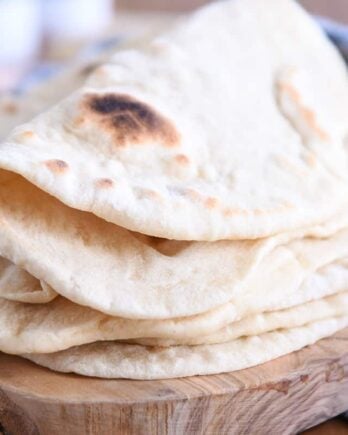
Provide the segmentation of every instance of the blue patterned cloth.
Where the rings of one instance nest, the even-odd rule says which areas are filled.
[[[328,36],[331,40],[338,48],[340,50],[346,61],[348,64],[348,26],[341,24],[323,17],[316,17],[317,20]]]

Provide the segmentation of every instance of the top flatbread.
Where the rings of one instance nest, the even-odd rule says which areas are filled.
[[[0,148],[0,166],[19,173],[69,206],[87,211],[126,228],[147,234],[182,240],[206,240],[255,238],[318,223],[335,214],[347,195],[347,156],[343,145],[347,131],[348,91],[346,69],[337,52],[297,4],[289,0],[234,0],[216,3],[202,10],[163,36],[157,38],[143,51],[130,50],[116,54],[107,64],[97,69],[84,87],[53,109],[18,129]]]

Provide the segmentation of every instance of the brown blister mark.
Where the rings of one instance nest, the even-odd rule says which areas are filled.
[[[139,189],[139,197],[143,199],[157,200],[157,201],[162,199],[161,195],[157,192],[153,190],[149,189]]]
[[[303,168],[303,166],[301,167],[296,163],[295,163],[288,158],[284,156],[278,155],[274,155],[274,159],[276,163],[279,167],[287,172],[294,174],[297,178],[302,179],[303,179],[307,176],[307,172],[308,168]]]
[[[302,107],[301,109],[301,113],[306,122],[309,127],[317,133],[319,137],[322,141],[326,141],[329,140],[329,135],[318,125],[316,117],[314,112],[306,107]]]
[[[283,80],[278,83],[278,88],[281,94],[286,94],[295,106],[301,119],[303,119],[306,124],[311,130],[315,132],[322,141],[328,141],[329,137],[328,133],[323,130],[319,125],[314,112],[303,104],[301,95],[298,90],[289,83]]]
[[[306,164],[312,168],[316,167],[317,165],[317,158],[314,153],[308,153],[303,157]]]
[[[346,375],[344,366],[343,366],[337,362],[333,362],[328,364],[325,374],[325,381],[329,383],[330,382],[338,382],[344,379]]]
[[[35,135],[36,134],[32,131],[28,130],[23,132],[20,134],[21,139],[27,140],[32,139]]]
[[[13,115],[17,113],[18,111],[18,107],[14,102],[10,101],[6,102],[2,105],[3,110],[8,114]]]
[[[114,186],[114,181],[108,178],[101,178],[97,180],[96,181],[96,186],[99,188],[106,189],[110,188]]]
[[[309,379],[309,375],[307,374],[303,375],[300,375],[300,381],[303,383],[308,383]]]
[[[192,200],[197,201],[202,200],[203,198],[201,194],[195,190],[190,188],[186,188],[188,189],[185,189],[185,195],[192,199]]]
[[[57,174],[61,174],[66,172],[67,171],[69,166],[68,165],[65,161],[57,159],[55,160],[49,160],[45,162],[46,167],[53,172]]]
[[[204,202],[205,207],[209,209],[213,209],[217,207],[218,203],[218,199],[214,197],[209,197],[205,199]]]
[[[153,142],[158,142],[162,145],[168,147],[178,146],[179,142],[179,135],[172,123],[162,115],[158,113],[150,106],[127,95],[121,94],[88,94],[83,101],[82,108],[86,114],[85,118],[90,119],[113,136],[115,147],[127,147],[125,146]]]
[[[193,189],[186,189],[186,195],[193,200],[196,201],[200,202],[204,207],[209,209],[213,209],[217,207],[219,202],[217,197],[206,197],[199,192]]]
[[[103,66],[99,66],[94,70],[93,74],[96,75],[101,78],[106,76],[106,74],[107,72],[105,67]]]
[[[189,165],[190,161],[189,158],[185,155],[183,154],[179,154],[175,156],[175,161],[180,165],[185,166]]]
[[[291,84],[284,81],[281,81],[279,84],[279,89],[283,92],[287,94],[292,100],[298,103],[301,103],[301,96],[297,89],[294,88]]]
[[[247,215],[248,213],[248,211],[244,209],[230,207],[226,207],[222,209],[222,212],[225,217],[230,217],[236,215]]]
[[[257,208],[253,210],[253,214],[255,214],[257,216],[263,215],[268,212],[266,211],[268,210]]]
[[[76,117],[74,121],[73,120],[74,125],[78,127],[85,123],[86,119],[82,116],[77,116],[79,117]]]

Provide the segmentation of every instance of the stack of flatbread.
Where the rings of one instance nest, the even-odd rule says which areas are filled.
[[[301,348],[348,326],[348,154],[346,138],[348,131],[348,85],[346,68],[338,53],[304,11],[293,0],[234,0],[212,3],[138,49],[119,50],[93,72],[70,96],[29,122],[14,129],[0,147],[0,351],[18,355],[55,370],[109,378],[155,379],[232,371],[262,363]],[[42,104],[64,94],[62,87]]]

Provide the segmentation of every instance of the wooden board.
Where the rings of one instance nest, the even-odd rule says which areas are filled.
[[[261,366],[228,374],[158,381],[105,380],[54,373],[17,357],[0,354],[0,433],[15,435],[79,435],[144,434],[149,435],[162,434],[268,434],[294,434],[339,414],[348,409],[348,329],[314,345]]]

